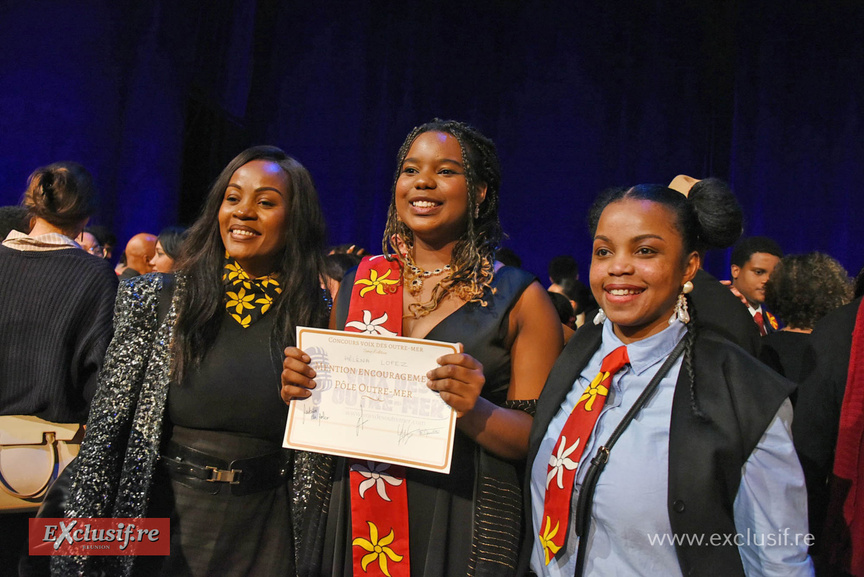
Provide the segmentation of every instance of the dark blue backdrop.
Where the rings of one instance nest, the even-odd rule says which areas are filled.
[[[547,261],[556,254],[573,253],[586,273],[591,250],[583,215],[597,191],[611,185],[669,181],[677,173],[730,179],[748,215],[746,233],[774,236],[789,253],[820,249],[838,257],[853,274],[863,265],[860,183],[864,182],[864,48],[860,29],[864,7],[859,0],[802,3],[710,2],[415,2],[163,1],[119,2],[110,0],[3,2],[0,10],[4,35],[0,55],[0,204],[17,203],[31,169],[56,160],[77,160],[91,169],[103,194],[97,221],[113,227],[122,241],[137,232],[193,220],[204,191],[226,161],[248,144],[269,143],[283,147],[306,165],[317,179],[333,243],[356,242],[378,250],[397,148],[411,127],[436,116],[457,118],[477,125],[497,142],[503,166],[502,217],[510,247],[520,254],[527,268],[543,278]],[[725,253],[710,256],[708,270],[727,277]]]

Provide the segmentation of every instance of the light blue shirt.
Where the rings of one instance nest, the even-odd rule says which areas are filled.
[[[667,511],[669,431],[673,396],[682,362],[682,355],[660,382],[657,390],[638,413],[613,448],[608,464],[597,482],[589,530],[584,575],[681,575]],[[812,563],[808,555],[806,493],[803,476],[791,439],[791,405],[786,400],[742,469],[742,478],[734,505],[734,519],[738,535],[734,537],[747,575],[813,575]],[[579,539],[575,534],[575,513],[579,490],[598,446],[604,444],[686,331],[686,326],[677,321],[660,333],[626,346],[631,363],[616,374],[606,402],[579,463],[571,505],[570,535],[563,555],[546,566],[543,549],[537,536],[541,529],[549,459],[569,414],[592,379],[598,374],[603,357],[623,344],[615,335],[610,322],[604,324],[601,346],[581,373],[548,428],[531,469],[532,521],[535,535],[530,567],[539,575],[573,576]],[[713,536],[722,543],[726,536]],[[712,536],[704,534],[706,544]]]

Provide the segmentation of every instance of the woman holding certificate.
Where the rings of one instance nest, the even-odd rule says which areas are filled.
[[[462,343],[464,353],[443,355],[428,374],[428,384],[459,416],[449,475],[364,461],[354,463],[338,459],[322,554],[308,562],[314,573],[339,576],[362,575],[373,562],[386,575],[510,575],[515,571],[516,555],[523,526],[518,465],[526,453],[534,403],[563,344],[556,313],[543,288],[531,275],[517,269],[495,265],[494,253],[501,235],[498,213],[500,174],[494,143],[471,127],[458,122],[437,120],[414,129],[401,146],[383,243],[384,255],[365,259],[343,282],[331,318],[331,328]],[[288,348],[284,365],[282,397],[287,401],[306,398],[316,382],[309,356],[295,348]]]
[[[688,293],[700,264],[700,249],[714,240],[720,215],[675,191],[656,184],[609,190],[600,196],[589,213],[594,246],[589,283],[603,314],[576,332],[556,364],[540,398],[531,438],[528,467],[533,529],[524,558],[538,575],[811,575],[813,570],[807,552],[806,490],[790,434],[792,411],[787,396],[794,386],[736,346],[698,327]]]
[[[279,397],[282,348],[294,342],[295,325],[324,326],[329,308],[322,292],[324,225],[316,190],[307,169],[276,147],[261,146],[248,149],[233,159],[214,182],[200,216],[185,239],[176,277],[156,273],[136,277],[121,286],[117,297],[114,338],[108,350],[66,509],[66,517],[171,517],[169,557],[54,557],[55,571],[60,574],[157,575],[295,575],[296,555],[307,543],[298,525],[308,511],[321,509],[314,495],[327,493],[314,482],[330,473],[314,476],[326,456],[288,451],[280,446],[288,409]]]

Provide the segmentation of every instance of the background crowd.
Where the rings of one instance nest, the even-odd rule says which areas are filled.
[[[858,373],[853,359],[864,330],[856,327],[856,285],[838,261],[821,252],[786,255],[772,238],[742,235],[746,215],[724,181],[680,176],[667,185],[610,189],[600,194],[589,216],[594,245],[589,287],[581,282],[578,262],[565,254],[549,261],[548,290],[519,268],[518,250],[498,251],[500,174],[494,144],[467,124],[436,120],[409,133],[400,153],[385,240],[391,259],[378,261],[404,279],[404,304],[389,314],[361,301],[354,288],[368,271],[367,251],[355,244],[324,249],[325,228],[311,174],[275,147],[253,147],[237,156],[215,181],[199,218],[189,231],[176,227],[133,235],[113,265],[117,239],[103,227],[86,227],[93,210],[93,180],[83,166],[66,161],[33,171],[19,206],[2,207],[0,415],[33,415],[50,422],[89,423],[83,451],[67,470],[66,516],[164,516],[172,518],[171,557],[138,561],[134,570],[167,574],[206,574],[215,567],[244,574],[352,574],[352,517],[371,514],[355,507],[348,477],[358,469],[390,476],[407,485],[405,540],[412,574],[482,574],[490,556],[506,568],[554,574],[651,565],[658,571],[738,564],[744,573],[811,574],[811,556],[820,571],[858,573],[856,435]],[[316,382],[308,354],[292,347],[294,326],[325,326],[333,302],[330,327],[365,326],[373,332],[463,342],[466,353],[442,358],[428,383],[460,415],[455,473],[386,472],[319,455],[284,451],[280,438],[288,402],[302,402]],[[571,415],[584,400],[583,386],[615,345],[630,352],[603,394],[611,397],[583,451],[598,444],[634,398],[626,396],[643,370],[664,359],[657,398],[644,407],[646,428],[656,410],[671,410],[673,425],[623,436],[632,457],[611,468],[596,494],[589,470],[577,467],[569,483],[593,496],[592,520],[559,543],[544,518],[556,458],[559,466]],[[635,458],[667,445],[670,470],[668,492],[697,505],[704,517],[683,524],[659,511],[639,513],[643,529],[679,532],[683,526],[757,532],[779,525],[815,535],[815,544],[772,551],[768,547],[698,550],[668,548],[668,555],[626,545],[636,501],[609,508],[608,484],[628,484],[634,470],[649,471],[657,456],[640,466]],[[279,469],[277,476],[213,493],[196,471],[241,462],[248,471]],[[48,570],[22,553],[30,512],[0,515],[10,539],[2,553],[26,575]],[[692,458],[725,451],[709,433],[701,449],[679,455],[682,434],[692,449],[707,423],[742,431],[732,446],[745,448],[736,464]],[[486,491],[521,492],[518,462],[529,455],[525,486],[527,538],[518,501],[479,497],[474,484],[495,481]],[[732,247],[729,280],[720,282],[700,267],[707,251]],[[713,503],[718,477],[740,480],[741,488]],[[62,574],[86,568],[86,558],[58,558],[53,567]],[[133,572],[132,556],[102,561],[110,572]],[[727,527],[703,512],[732,510]],[[678,408],[678,391],[689,389],[688,409]],[[483,521],[469,539],[459,527]],[[772,492],[786,498],[767,507]],[[729,400],[712,399],[728,386]],[[280,370],[282,404],[275,402]],[[533,551],[519,556],[521,539]],[[587,372],[572,382],[577,365]],[[493,525],[494,541],[481,529]],[[598,558],[596,547],[614,552]],[[845,462],[834,464],[835,447]]]

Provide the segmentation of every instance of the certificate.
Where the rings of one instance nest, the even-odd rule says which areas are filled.
[[[310,364],[317,374],[310,398],[290,401],[283,447],[389,463],[444,473],[450,470],[456,419],[456,412],[441,399],[438,393],[428,388],[426,373],[438,366],[436,359],[443,355],[460,352],[456,344],[400,337],[392,337],[301,327],[297,327],[297,346],[311,357]]]

